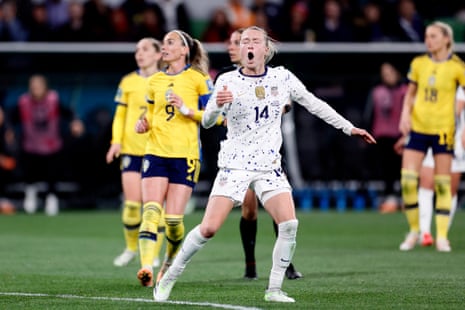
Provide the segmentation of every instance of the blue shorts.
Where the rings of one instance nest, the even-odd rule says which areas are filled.
[[[198,159],[178,158],[169,158],[146,154],[143,158],[142,178],[153,177],[167,177],[170,183],[189,185],[192,189],[198,181],[200,170],[200,162]]]
[[[142,162],[143,156],[139,156],[133,155],[123,154],[121,157],[120,168],[121,172],[141,172]]]
[[[453,154],[454,150],[454,137],[449,137],[437,135],[425,134],[419,133],[412,131],[407,138],[405,146],[406,149],[418,150],[426,154],[429,147],[431,147],[434,154],[445,153],[449,154]]]

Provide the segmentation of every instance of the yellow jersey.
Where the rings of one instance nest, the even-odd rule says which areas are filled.
[[[135,132],[135,125],[138,119],[144,116],[147,112],[148,108],[148,104],[145,98],[147,87],[148,78],[141,76],[137,70],[124,76],[121,80],[114,100],[117,104],[112,126],[112,144],[118,143],[121,144],[121,153],[124,154],[143,156],[145,152],[146,143],[149,136],[149,133],[139,134]]]
[[[429,55],[425,54],[414,58],[411,63],[409,71],[407,76],[410,81],[417,84],[417,94],[414,102],[412,114],[412,130],[424,134],[434,134],[445,135],[453,138],[455,127],[455,97],[458,84],[465,87],[465,65],[457,55],[451,54],[447,60],[440,62],[435,62]]]
[[[149,138],[146,147],[146,153],[169,158],[179,158],[200,159],[200,152],[199,123],[203,114],[203,110],[211,94],[213,87],[210,77],[188,66],[179,74],[171,75],[164,72],[159,72],[155,74],[149,79],[147,93],[147,100],[149,104],[149,111],[147,117],[150,125]],[[190,109],[195,110],[194,120],[181,114],[179,110],[167,102],[167,97],[170,93],[174,93],[181,97],[185,105]]]

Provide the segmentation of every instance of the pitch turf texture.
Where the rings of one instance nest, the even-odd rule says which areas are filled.
[[[271,263],[271,254],[274,238],[270,217],[265,212],[260,212],[256,251],[259,280],[247,281],[242,278],[244,267],[239,231],[240,212],[234,210],[216,237],[194,257],[172,291],[170,300],[177,303],[156,303],[152,301],[152,289],[141,287],[135,277],[140,263],[133,261],[128,267],[118,268],[112,265],[113,258],[124,248],[119,211],[67,211],[56,217],[47,217],[41,214],[27,215],[21,213],[11,216],[0,216],[0,309],[252,309],[465,309],[465,229],[463,212],[457,212],[455,224],[450,233],[450,238],[453,249],[452,253],[439,253],[433,248],[419,248],[407,253],[397,250],[407,228],[406,219],[401,213],[383,215],[373,212],[322,213],[317,211],[297,214],[300,221],[294,264],[304,275],[303,280],[284,280],[283,290],[296,299],[296,304],[266,303],[263,298]],[[200,221],[203,212],[199,211],[185,217],[186,232]]]

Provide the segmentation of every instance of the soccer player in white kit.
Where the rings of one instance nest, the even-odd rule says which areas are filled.
[[[239,69],[225,73],[217,80],[214,91],[208,103],[202,119],[202,125],[207,128],[213,126],[218,116],[223,113],[227,119],[227,137],[221,144],[218,163],[219,170],[214,183],[202,222],[188,233],[180,251],[172,264],[154,289],[154,301],[166,301],[176,281],[194,254],[204,246],[217,232],[234,206],[240,206],[247,190],[251,186],[267,211],[278,225],[278,236],[275,243],[272,256],[272,267],[264,300],[274,302],[295,302],[294,298],[289,297],[281,289],[286,270],[294,254],[298,224],[290,185],[281,168],[281,156],[279,151],[282,143],[281,124],[282,112],[289,99],[302,105],[310,112],[346,134],[361,137],[368,143],[376,143],[375,139],[364,129],[357,128],[339,114],[325,102],[315,97],[294,74],[282,67],[271,68],[266,65],[276,51],[274,44],[263,29],[253,26],[248,28],[242,33],[240,47],[241,65]]]
[[[429,246],[433,245],[434,241],[431,231],[431,224],[433,211],[434,183],[434,160],[431,148],[430,147],[423,161],[420,176],[419,198],[420,236],[420,242],[422,246]],[[451,185],[452,199],[449,222],[449,230],[457,207],[458,199],[457,194],[462,172],[465,172],[465,113],[464,109],[465,105],[465,94],[462,87],[458,87],[456,95],[456,108],[457,114],[455,138],[454,151],[454,157],[452,161],[451,172]]]

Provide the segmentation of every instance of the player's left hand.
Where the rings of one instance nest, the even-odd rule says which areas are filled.
[[[359,129],[361,128],[354,127],[351,132],[351,135],[354,136],[360,136],[363,140],[369,144],[376,144],[376,141],[373,136],[364,129]]]

